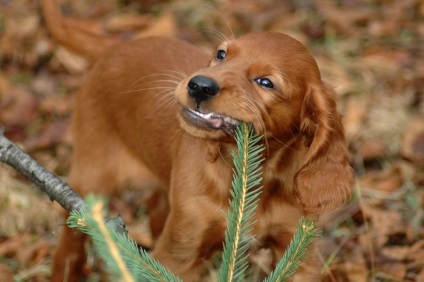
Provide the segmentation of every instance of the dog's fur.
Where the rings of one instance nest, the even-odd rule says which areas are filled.
[[[88,76],[76,99],[73,122],[74,153],[70,178],[71,185],[82,195],[92,192],[112,195],[130,181],[141,186],[154,184],[158,188],[148,206],[153,234],[157,239],[152,255],[185,281],[198,281],[207,271],[207,262],[211,255],[222,246],[226,224],[222,210],[227,210],[232,177],[231,151],[235,149],[233,126],[217,118],[208,122],[181,109],[191,109],[205,114],[212,112],[239,121],[252,122],[257,134],[264,135],[266,161],[263,165],[263,191],[256,214],[254,228],[259,247],[271,248],[275,262],[280,259],[290,240],[302,215],[314,216],[335,208],[350,198],[353,176],[348,161],[346,144],[333,90],[322,82],[316,62],[301,43],[286,35],[273,32],[260,32],[223,42],[210,58],[188,43],[172,38],[155,37],[126,42],[117,45],[102,54]],[[65,274],[70,281],[78,281],[84,259],[82,234],[65,229],[55,257],[53,281],[62,281]],[[199,98],[188,90],[188,83],[196,76],[206,77],[216,82],[219,91]],[[311,253],[309,260],[295,276],[294,281],[318,281],[318,267]],[[259,79],[269,78],[275,87],[261,86]],[[46,0],[47,6],[54,4]]]

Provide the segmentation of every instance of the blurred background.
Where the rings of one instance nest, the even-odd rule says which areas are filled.
[[[423,224],[424,182],[424,1],[420,0],[273,0],[220,0],[210,1],[192,0],[178,1],[138,0],[104,1],[97,0],[81,1],[60,1],[64,14],[94,33],[131,39],[151,35],[175,36],[193,43],[209,52],[224,38],[249,32],[266,30],[284,32],[296,38],[307,46],[318,62],[323,78],[335,88],[339,96],[339,110],[342,114],[350,150],[350,156],[357,178],[354,197],[349,204],[321,218],[320,225],[325,234],[318,240],[323,281],[424,281],[424,228]],[[46,30],[38,1],[29,0],[0,0],[0,125],[7,136],[49,169],[65,179],[69,170],[72,149],[69,128],[74,96],[92,62],[56,44]],[[48,281],[54,244],[62,227],[60,208],[9,167],[0,164],[0,281]],[[129,227],[131,236],[145,246],[151,243],[144,211],[135,200],[128,205],[125,200],[113,199],[112,203],[124,217]],[[94,266],[87,269],[88,281],[98,281],[100,275]],[[95,261],[92,254],[89,262]]]

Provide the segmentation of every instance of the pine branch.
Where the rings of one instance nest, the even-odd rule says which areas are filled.
[[[42,166],[5,137],[0,129],[0,161],[10,165],[34,183],[53,200],[58,202],[62,207],[71,212],[68,222],[71,227],[75,227],[92,236],[98,251],[111,268],[111,271],[125,281],[136,281],[140,275],[149,281],[182,281],[166,269],[158,262],[149,257],[145,250],[139,250],[135,242],[128,237],[125,229],[125,225],[120,217],[106,220],[107,229],[103,220],[105,214],[100,212],[104,205],[94,204],[95,215],[93,219],[87,212],[92,204],[89,199],[88,207],[76,192],[66,183]],[[223,282],[232,281],[242,281],[247,267],[247,251],[252,237],[252,220],[257,204],[261,188],[256,188],[261,182],[261,173],[259,165],[262,161],[261,154],[263,147],[259,145],[260,137],[253,137],[249,126],[242,124],[236,131],[236,135],[238,150],[237,154],[233,154],[235,167],[234,172],[233,189],[231,193],[233,199],[230,204],[230,210],[227,215],[228,225],[224,246],[222,263],[219,272],[219,280]],[[317,229],[312,221],[302,217],[293,239],[280,262],[265,282],[284,281],[295,273],[307,251],[309,246],[318,234]]]
[[[91,236],[93,240],[95,249],[101,258],[107,263],[109,272],[114,276],[122,281],[130,282],[131,281],[138,281],[140,276],[148,281],[169,282],[181,280],[165,268],[157,261],[149,257],[145,250],[139,250],[137,245],[128,235],[115,232],[113,228],[105,225],[102,219],[106,211],[105,204],[97,198],[91,196],[86,199],[87,209],[80,212],[72,212],[67,222],[71,228],[76,228]]]
[[[301,264],[302,260],[305,256],[307,252],[309,247],[313,241],[319,234],[318,230],[313,221],[312,221],[305,217],[302,217],[299,222],[299,224],[295,234],[289,246],[285,252],[283,257],[277,265],[275,269],[271,273],[263,282],[277,282],[284,281],[293,275]]]
[[[261,153],[264,148],[259,143],[261,137],[254,137],[250,126],[244,123],[236,128],[236,138],[238,150],[237,154],[233,153],[235,169],[231,193],[233,199],[230,204],[230,209],[227,215],[227,229],[222,257],[222,261],[219,273],[219,281],[223,282],[236,281],[242,281],[248,266],[247,261],[247,252],[249,245],[253,238],[252,231],[252,220],[257,204],[259,195],[261,191],[261,187],[257,187],[262,180],[261,176],[260,164],[263,160]]]

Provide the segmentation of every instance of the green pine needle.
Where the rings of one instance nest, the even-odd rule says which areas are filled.
[[[233,188],[231,191],[232,200],[230,203],[230,209],[227,215],[227,229],[222,257],[222,262],[219,271],[219,281],[223,282],[238,281],[242,281],[245,275],[245,271],[248,267],[247,258],[249,245],[253,238],[252,231],[252,221],[262,187],[256,187],[262,182],[260,164],[263,160],[261,153],[264,148],[259,143],[262,137],[254,137],[250,126],[243,123],[236,128],[236,138],[238,150],[237,154],[233,153],[234,165],[234,178],[232,184]]]
[[[222,257],[222,261],[219,271],[219,282],[243,281],[248,264],[248,250],[254,235],[252,235],[254,221],[253,220],[261,191],[260,184],[262,180],[261,176],[262,172],[260,166],[263,161],[262,155],[263,147],[260,143],[261,137],[254,137],[250,126],[243,123],[236,128],[237,153],[233,153],[234,163],[234,176],[231,193],[232,198],[227,216],[227,229]],[[72,211],[68,220],[68,225],[72,228],[76,228],[92,237],[96,251],[107,264],[109,272],[120,281],[156,281],[165,282],[182,281],[163,266],[157,261],[149,257],[146,251],[140,250],[134,241],[129,238],[127,234],[119,234],[104,223],[105,205],[104,201],[91,196],[86,199],[87,210],[79,212]],[[313,222],[306,218],[301,218],[296,232],[287,250],[276,268],[264,282],[284,281],[295,273],[313,240],[318,236],[318,231]]]
[[[302,258],[304,258],[308,250],[308,248],[316,237],[319,236],[319,232],[313,221],[305,217],[301,217],[298,227],[294,236],[283,256],[283,257],[277,265],[275,269],[271,273],[264,282],[277,282],[284,281],[293,275],[301,264],[302,262]]]
[[[71,228],[76,228],[92,237],[96,251],[108,266],[108,271],[115,277],[119,278],[119,280],[128,282],[141,280],[141,277],[148,281],[159,281],[163,282],[174,281],[182,281],[164,267],[157,261],[149,257],[145,250],[139,250],[137,244],[125,234],[118,234],[104,223],[105,207],[105,203],[98,197],[89,196],[86,200],[88,210],[80,212],[72,211],[67,222]]]

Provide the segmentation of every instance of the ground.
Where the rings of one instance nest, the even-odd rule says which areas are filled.
[[[69,1],[60,1],[65,15],[78,18],[86,26],[107,34],[118,34],[126,37],[143,36],[151,34],[171,35],[185,39],[209,51],[224,37],[253,31],[270,30],[288,33],[306,45],[317,60],[324,79],[334,86],[339,96],[339,110],[342,114],[350,151],[351,162],[356,174],[355,196],[347,205],[321,218],[320,225],[324,233],[319,241],[323,281],[424,281],[424,93],[424,2],[419,0],[394,0],[256,1],[252,0],[178,1],[99,1]],[[55,43],[46,31],[38,2],[29,0],[0,0],[0,124],[7,136],[49,169],[65,179],[69,170],[72,148],[69,127],[74,95],[91,63]],[[62,225],[59,207],[9,167],[0,164],[0,281],[48,281],[54,245]],[[114,205],[119,207],[135,239],[147,245],[150,241],[143,210],[126,205],[120,200],[114,199]],[[99,278],[96,268],[88,269],[90,282]]]

